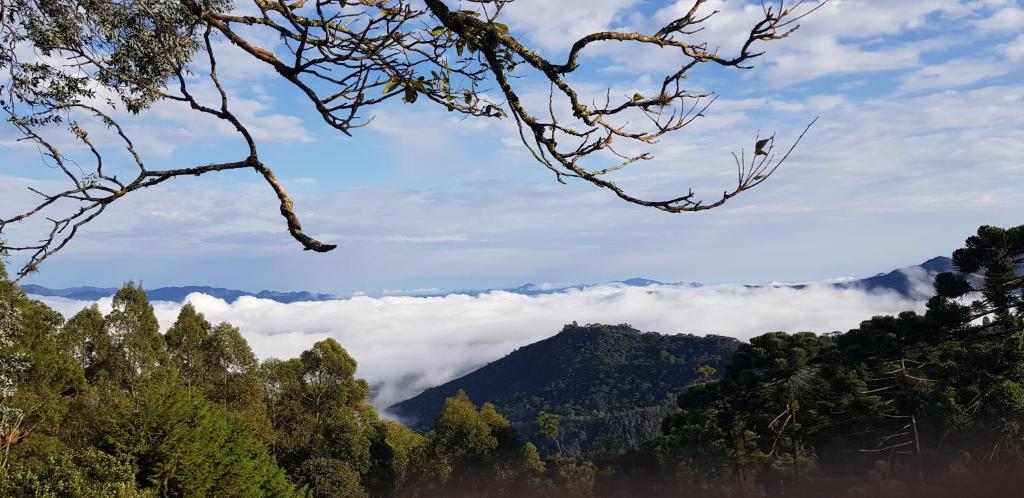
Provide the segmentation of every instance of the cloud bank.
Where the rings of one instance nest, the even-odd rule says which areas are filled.
[[[737,284],[695,288],[665,286],[643,287],[603,286],[532,297],[497,290],[480,296],[452,295],[441,297],[355,297],[342,300],[285,304],[246,296],[231,304],[203,294],[192,294],[187,298],[213,322],[227,321],[239,327],[259,357],[291,358],[323,338],[334,337],[359,361],[358,374],[376,388],[375,406],[381,409],[499,358],[519,347],[553,336],[567,323],[628,323],[641,330],[668,333],[719,334],[744,339],[770,331],[830,331],[850,329],[871,316],[922,308],[924,303],[905,299],[893,293],[871,293],[854,289],[839,289],[820,282],[801,290],[782,287],[751,288]],[[155,301],[156,314],[164,331],[172,324],[182,304]],[[57,298],[40,298],[67,316],[91,303]],[[110,298],[98,302],[103,312],[110,311]]]

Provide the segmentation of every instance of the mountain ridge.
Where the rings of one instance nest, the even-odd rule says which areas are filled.
[[[183,302],[188,295],[195,293],[201,293],[224,300],[230,304],[242,297],[253,297],[272,300],[283,303],[288,303],[310,301],[323,301],[336,299],[333,295],[313,293],[305,291],[287,292],[264,290],[257,292],[252,292],[208,286],[183,286],[179,287],[163,287],[146,290],[148,298],[154,301],[164,301]],[[33,284],[24,284],[20,286],[26,293],[46,297],[60,297],[79,300],[95,300],[113,296],[119,289],[114,288],[83,286],[59,289],[55,289]]]
[[[873,276],[850,281],[828,283],[838,289],[857,288],[869,291],[893,291],[906,298],[923,298],[930,294],[922,291],[920,282],[913,281],[910,274],[915,273],[927,280],[942,272],[952,270],[952,259],[939,255],[920,264],[877,274]],[[268,299],[283,303],[336,300],[363,294],[343,296],[305,291],[283,292],[267,290],[252,292],[218,287],[193,285],[161,287],[145,291],[150,300],[183,302],[188,295],[194,293],[203,293],[232,303],[244,296]],[[512,288],[450,291],[442,291],[427,293],[388,293],[383,295],[417,297],[442,297],[452,295],[467,295],[475,297],[493,292],[506,292],[529,296],[545,295],[604,286],[645,287],[660,286],[695,288],[705,287],[703,283],[691,281],[666,282],[640,277],[602,282],[565,285],[540,285],[528,283]],[[47,297],[60,297],[79,300],[95,300],[113,296],[119,289],[111,287],[80,286],[65,288],[52,288],[35,284],[24,284],[20,287],[29,294]],[[793,284],[770,284],[779,287],[806,288],[808,283]],[[764,287],[769,285],[755,284],[745,284],[749,287]]]
[[[461,390],[466,392],[474,402],[491,402],[527,437],[543,449],[552,443],[535,436],[534,420],[541,411],[559,415],[563,421],[559,445],[565,450],[585,455],[598,449],[601,437],[614,430],[617,439],[640,443],[653,435],[675,396],[700,378],[699,367],[707,366],[718,372],[725,371],[740,340],[724,336],[642,332],[628,325],[579,325],[572,322],[554,336],[522,347],[470,373],[391,406],[387,411],[418,430],[428,430],[447,398]]]

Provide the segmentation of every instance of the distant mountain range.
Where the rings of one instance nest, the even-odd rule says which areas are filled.
[[[224,300],[230,303],[244,296],[248,296],[272,300],[283,303],[287,303],[307,301],[321,301],[335,299],[333,295],[311,293],[306,291],[292,292],[281,292],[266,290],[253,293],[244,291],[206,286],[187,286],[183,287],[163,287],[145,291],[150,300],[183,302],[190,293],[201,293]],[[54,289],[32,284],[25,284],[20,287],[27,293],[39,296],[58,297],[79,300],[95,300],[112,296],[117,292],[117,288],[90,287],[86,286],[61,289]]]
[[[529,439],[543,449],[550,450],[553,442],[537,436],[534,422],[541,410],[561,416],[559,443],[564,453],[587,454],[600,450],[602,442],[614,440],[619,447],[639,444],[655,434],[663,417],[672,410],[672,397],[698,379],[697,367],[707,365],[722,373],[740,342],[734,338],[710,335],[702,337],[688,334],[666,335],[651,332],[643,333],[626,325],[578,325],[573,323],[554,336],[518,349],[506,356],[460,378],[430,389],[410,399],[392,406],[388,411],[417,429],[429,429],[447,398],[462,390],[476,403],[491,402]]]
[[[921,264],[881,273],[866,278],[832,283],[828,284],[838,288],[853,288],[871,291],[891,291],[908,298],[919,299],[928,298],[931,294],[930,285],[936,274],[953,270],[952,260],[944,255],[927,260]],[[514,288],[475,290],[466,290],[455,292],[443,292],[417,295],[434,297],[454,294],[480,295],[497,290],[524,295],[540,295],[561,293],[572,290],[582,290],[599,286],[644,287],[660,286],[698,288],[706,286],[699,282],[665,282],[644,278],[630,278],[632,279],[585,284],[563,285],[554,285],[548,284],[540,285],[529,283]],[[770,285],[782,287],[805,288],[809,284],[803,283],[782,283]],[[750,287],[762,287],[767,286],[760,284],[746,284]],[[927,292],[922,292],[923,288],[928,288]]]
[[[884,273],[862,279],[829,284],[839,288],[856,288],[872,291],[891,291],[911,299],[922,299],[930,296],[930,282],[936,274],[953,269],[952,260],[947,257],[935,257],[921,264]],[[230,303],[244,296],[248,296],[288,303],[307,301],[323,301],[348,297],[303,291],[291,292],[281,292],[266,290],[255,292],[204,286],[187,286],[183,287],[162,287],[146,291],[151,300],[182,302],[191,293],[201,293],[222,299]],[[538,285],[529,283],[513,288],[421,293],[391,293],[387,295],[406,295],[420,297],[437,297],[456,294],[476,296],[496,291],[500,291],[531,296],[553,294],[602,286],[637,287],[661,286],[698,288],[704,285],[698,282],[664,282],[643,278],[630,279],[586,284],[562,285]],[[94,287],[85,286],[57,289],[31,284],[20,286],[29,294],[90,301],[113,296],[118,288]],[[772,284],[777,286],[803,288],[808,284]],[[763,286],[758,284],[750,284],[751,288]]]

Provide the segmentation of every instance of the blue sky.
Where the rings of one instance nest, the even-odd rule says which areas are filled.
[[[260,140],[264,161],[274,167],[293,195],[306,232],[341,245],[328,255],[305,252],[287,234],[271,191],[254,173],[238,172],[178,180],[123,200],[26,281],[54,286],[115,285],[132,278],[151,286],[202,284],[247,289],[300,289],[341,292],[428,288],[454,289],[511,286],[526,282],[588,282],[642,276],[663,280],[721,282],[816,279],[873,273],[949,253],[980,224],[1020,225],[1024,198],[1024,8],[1019,0],[833,1],[808,18],[791,38],[766,45],[767,53],[751,71],[701,69],[692,74],[693,89],[713,89],[721,96],[702,121],[663,139],[653,151],[658,159],[621,172],[617,179],[636,191],[654,195],[685,191],[689,186],[711,198],[731,185],[731,151],[751,146],[757,130],[775,130],[786,144],[815,116],[821,117],[793,157],[771,180],[718,209],[698,214],[669,214],[626,204],[585,183],[560,184],[520,146],[511,123],[458,118],[426,103],[386,105],[373,110],[374,120],[348,138],[323,125],[300,95],[277,82],[274,74],[218,42],[221,65],[235,107]],[[581,34],[601,29],[650,29],[690,2],[609,0],[516,0],[504,15],[513,32],[555,59]],[[222,126],[164,102],[130,124],[151,164],[176,165],[235,159],[241,144]],[[607,87],[629,96],[678,61],[665,51],[614,46],[588,54],[577,82],[598,93]],[[24,186],[54,181],[53,171],[40,164],[36,151],[11,141],[11,130],[0,129],[0,215],[7,217],[28,199]],[[710,1],[707,10],[720,10],[700,36],[728,52],[737,42],[755,5],[737,1]],[[546,88],[527,76],[521,83],[528,98],[542,98]],[[42,225],[18,226],[13,236],[31,237]]]

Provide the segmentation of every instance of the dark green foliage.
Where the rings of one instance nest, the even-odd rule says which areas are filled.
[[[166,333],[164,338],[170,357],[175,363],[185,384],[190,388],[201,384],[207,377],[205,354],[205,344],[209,339],[213,326],[197,311],[191,303],[187,303],[180,311],[177,320]]]
[[[261,367],[261,375],[268,395],[267,404],[275,436],[273,447],[286,468],[293,471],[307,460],[315,458],[331,458],[344,461],[361,474],[371,472],[371,442],[377,435],[378,417],[366,400],[369,394],[369,386],[364,380],[355,378],[356,363],[334,339],[327,339],[317,343],[298,358],[286,361],[270,360]]]
[[[22,461],[34,466],[40,466],[64,449],[62,425],[66,417],[72,416],[65,401],[86,389],[87,385],[82,368],[72,355],[64,348],[58,332],[64,321],[61,315],[39,302],[28,299],[12,282],[0,279],[0,469],[10,460]],[[30,438],[36,443],[30,446],[21,443]]]
[[[111,340],[107,332],[103,315],[95,304],[82,310],[70,319],[64,326],[60,333],[62,346],[68,350],[82,366],[90,381],[94,381],[98,369],[102,368],[107,359],[104,355],[112,352]]]
[[[723,371],[739,341],[720,336],[667,335],[640,332],[626,325],[613,326],[597,325],[579,326],[568,325],[556,336],[524,347],[468,375],[427,391],[392,407],[393,412],[420,428],[428,428],[447,398],[463,390],[472,397],[492,403],[537,444],[554,453],[556,443],[548,437],[537,437],[536,417],[542,412],[561,416],[562,450],[574,454],[585,454],[600,450],[609,440],[616,441],[615,447],[630,447],[654,436],[672,396],[698,379],[697,367],[708,364]]]
[[[136,284],[129,282],[114,296],[111,313],[104,319],[109,340],[107,346],[108,350],[99,352],[105,358],[101,369],[106,381],[119,386],[134,394],[137,384],[152,374],[161,366],[167,363],[168,359],[163,337],[159,331],[159,326],[153,310],[144,291]]]
[[[597,466],[592,462],[574,457],[560,456],[549,457],[545,462],[545,473],[543,478],[536,487],[535,494],[541,496],[558,496],[564,498],[580,498],[593,496],[595,482],[598,470]]]
[[[343,461],[329,458],[313,458],[303,463],[298,470],[299,482],[307,485],[313,498],[363,498],[369,496],[360,483],[360,474]]]
[[[293,491],[284,474],[264,447],[232,415],[200,398],[191,396],[179,385],[159,379],[142,386],[139,396],[113,414],[104,437],[105,445],[113,454],[122,456],[137,464],[140,483],[157,491],[160,495],[245,497],[252,496],[291,496]]]
[[[434,430],[428,434],[421,454],[425,468],[421,472],[421,486],[428,496],[518,496],[525,492],[528,486],[541,476],[544,466],[535,446],[530,443],[522,444],[517,432],[505,417],[499,413],[491,403],[485,403],[478,409],[466,394],[460,391],[456,396],[447,399],[434,425]]]
[[[169,360],[150,305],[141,289],[128,283],[115,298],[112,312],[105,318],[94,306],[83,310],[65,324],[58,314],[37,301],[28,300],[10,281],[0,280],[0,310],[15,310],[4,319],[4,356],[18,359],[6,372],[13,382],[0,398],[2,449],[3,496],[287,496],[295,495],[295,490],[252,428],[245,411],[231,411],[189,390]],[[210,348],[214,357],[227,357],[230,361],[217,364],[235,374],[239,364],[255,370],[255,362],[243,340],[229,327],[222,327],[223,348]]]
[[[930,300],[925,315],[909,312],[870,319],[847,333],[830,335],[769,333],[737,348],[733,364],[722,380],[694,385],[679,400],[680,410],[664,421],[663,436],[645,445],[643,450],[608,464],[616,476],[644,476],[644,492],[672,494],[699,486],[703,491],[698,495],[723,496],[754,494],[816,496],[839,492],[857,496],[1011,496],[1024,469],[1024,336],[1022,325],[1021,279],[1024,228],[983,227],[952,258],[960,272],[939,274],[935,282],[936,296]]]
[[[1024,265],[1024,225],[1007,229],[983,225],[976,234],[968,238],[964,247],[955,251],[953,256],[954,264],[962,274],[982,273],[984,285],[979,289],[984,299],[975,300],[971,305],[971,310],[978,316],[992,313],[1001,323],[1019,327],[1021,323],[1021,314],[1024,309],[1024,278],[1021,274],[1021,270]],[[946,298],[963,296],[971,289],[960,284],[959,288],[941,290],[947,291]]]
[[[136,485],[134,470],[129,463],[94,449],[86,449],[72,453],[64,453],[53,459],[38,473],[23,469],[13,471],[4,476],[0,470],[0,495],[12,497],[32,496],[49,497],[102,498],[142,498],[156,496],[151,491],[139,489]]]

